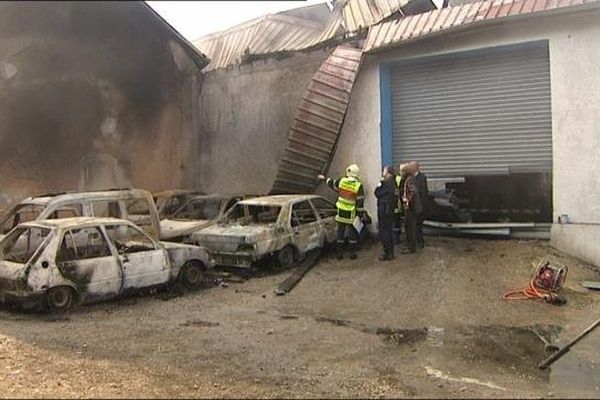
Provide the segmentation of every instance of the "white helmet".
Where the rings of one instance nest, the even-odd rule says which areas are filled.
[[[360,171],[358,165],[354,164],[352,164],[348,166],[346,170],[346,175],[349,177],[353,177],[357,178],[359,174]]]

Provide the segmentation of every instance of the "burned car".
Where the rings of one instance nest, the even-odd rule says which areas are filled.
[[[150,192],[140,189],[117,189],[113,190],[46,194],[25,198],[0,220],[0,238],[21,223],[37,220],[56,219],[78,217],[105,217],[126,219],[140,227],[154,238],[159,239],[160,222],[158,214]]]
[[[153,193],[152,196],[156,206],[160,220],[167,218],[180,208],[192,197],[204,194],[204,193],[197,191],[186,189],[174,189]]]
[[[253,196],[247,196],[235,195],[227,196],[215,194],[209,195],[198,195],[192,196],[180,207],[168,217],[160,221],[161,233],[160,240],[166,240],[180,242],[194,232],[207,226],[214,221],[222,217],[237,201]]]
[[[157,242],[138,227],[129,221],[111,218],[79,218],[44,220],[20,224],[0,241],[0,298],[3,302],[31,306],[45,303],[53,311],[65,311],[77,302],[83,303],[112,298],[124,293],[152,287],[162,286],[174,282],[183,287],[193,289],[198,288],[202,282],[204,272],[214,265],[207,251],[196,246],[171,243]]]
[[[217,222],[191,235],[191,242],[203,246],[209,250],[217,265],[239,267],[249,267],[267,256],[275,256],[280,266],[290,266],[312,249],[319,248],[335,241],[336,233],[336,224],[334,220],[336,213],[335,205],[324,198],[316,195],[274,195],[239,201]]]

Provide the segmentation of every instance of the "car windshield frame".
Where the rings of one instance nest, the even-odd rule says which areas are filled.
[[[19,203],[12,208],[0,221],[0,232],[7,234],[13,229],[17,227],[20,223],[29,222],[37,220],[47,207],[47,204],[25,203]],[[38,209],[36,216],[32,219],[28,219],[27,221],[21,221],[20,219],[14,224],[14,219],[15,215],[21,212],[25,207],[30,207],[33,209]],[[10,227],[10,229],[4,229],[4,225],[11,219],[13,220],[13,226]]]
[[[238,202],[232,206],[219,222],[222,224],[230,224],[248,226],[262,226],[276,224],[281,217],[284,208],[282,205]],[[260,214],[265,214],[267,211],[258,212],[254,214],[250,212],[250,208],[258,208],[257,212],[261,209],[273,209],[278,211],[276,213],[270,212],[269,214],[273,215],[277,214],[274,220],[272,218],[266,221],[256,220],[260,218]],[[241,208],[243,208],[243,215],[233,219],[233,215]]]
[[[190,199],[183,204],[178,210],[172,213],[168,219],[182,221],[213,220],[218,219],[220,214],[221,214],[221,210],[224,200],[223,198],[215,197],[199,197]],[[203,214],[205,211],[205,207],[209,204],[217,203],[216,213],[213,217],[207,218],[200,218],[182,217],[177,215],[186,212],[189,205],[195,202],[199,202],[201,201],[206,203],[203,206]]]
[[[41,249],[45,244],[53,232],[52,228],[33,225],[34,226],[19,226],[10,231],[9,234],[0,241],[0,261],[7,261],[25,265],[32,262]],[[7,259],[8,253],[4,251],[8,245],[12,246],[13,248],[25,231],[29,231],[26,255],[28,255],[22,259],[15,259],[15,257],[11,257],[11,259]],[[45,232],[45,235],[41,235],[41,239],[37,245],[34,245],[35,248],[30,248],[31,231],[38,230]]]

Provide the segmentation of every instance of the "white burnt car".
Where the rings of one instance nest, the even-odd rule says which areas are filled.
[[[156,241],[134,224],[126,220],[110,218],[78,218],[36,221],[20,224],[0,241],[0,299],[5,303],[33,305],[44,301],[51,310],[60,311],[68,309],[76,302],[88,302],[112,298],[124,293],[145,288],[162,286],[175,281],[188,289],[197,289],[201,284],[205,270],[214,266],[207,251],[196,246]]]
[[[160,239],[177,242],[181,242],[192,233],[201,229],[223,216],[226,211],[234,205],[237,201],[242,200],[245,196],[237,195],[226,196],[215,194],[208,195],[192,195],[183,205],[168,216],[160,221]]]
[[[240,267],[249,267],[266,256],[276,256],[280,265],[289,266],[302,257],[310,250],[323,247],[328,243],[334,242],[336,237],[336,224],[334,220],[336,213],[335,205],[324,198],[316,195],[275,195],[249,199],[238,202],[217,222],[191,235],[191,242],[209,250],[217,265]]]

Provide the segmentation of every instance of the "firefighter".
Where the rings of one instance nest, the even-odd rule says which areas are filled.
[[[363,221],[365,212],[364,207],[364,190],[359,178],[359,167],[355,163],[347,167],[345,176],[338,179],[326,178],[322,175],[317,176],[319,180],[326,180],[327,186],[338,193],[338,198],[336,203],[337,213],[335,219],[337,223],[337,234],[336,251],[337,259],[343,259],[343,254],[346,237],[348,240],[348,248],[350,255],[350,259],[357,259],[356,253],[359,233],[355,228],[354,224],[358,216],[358,221]]]

